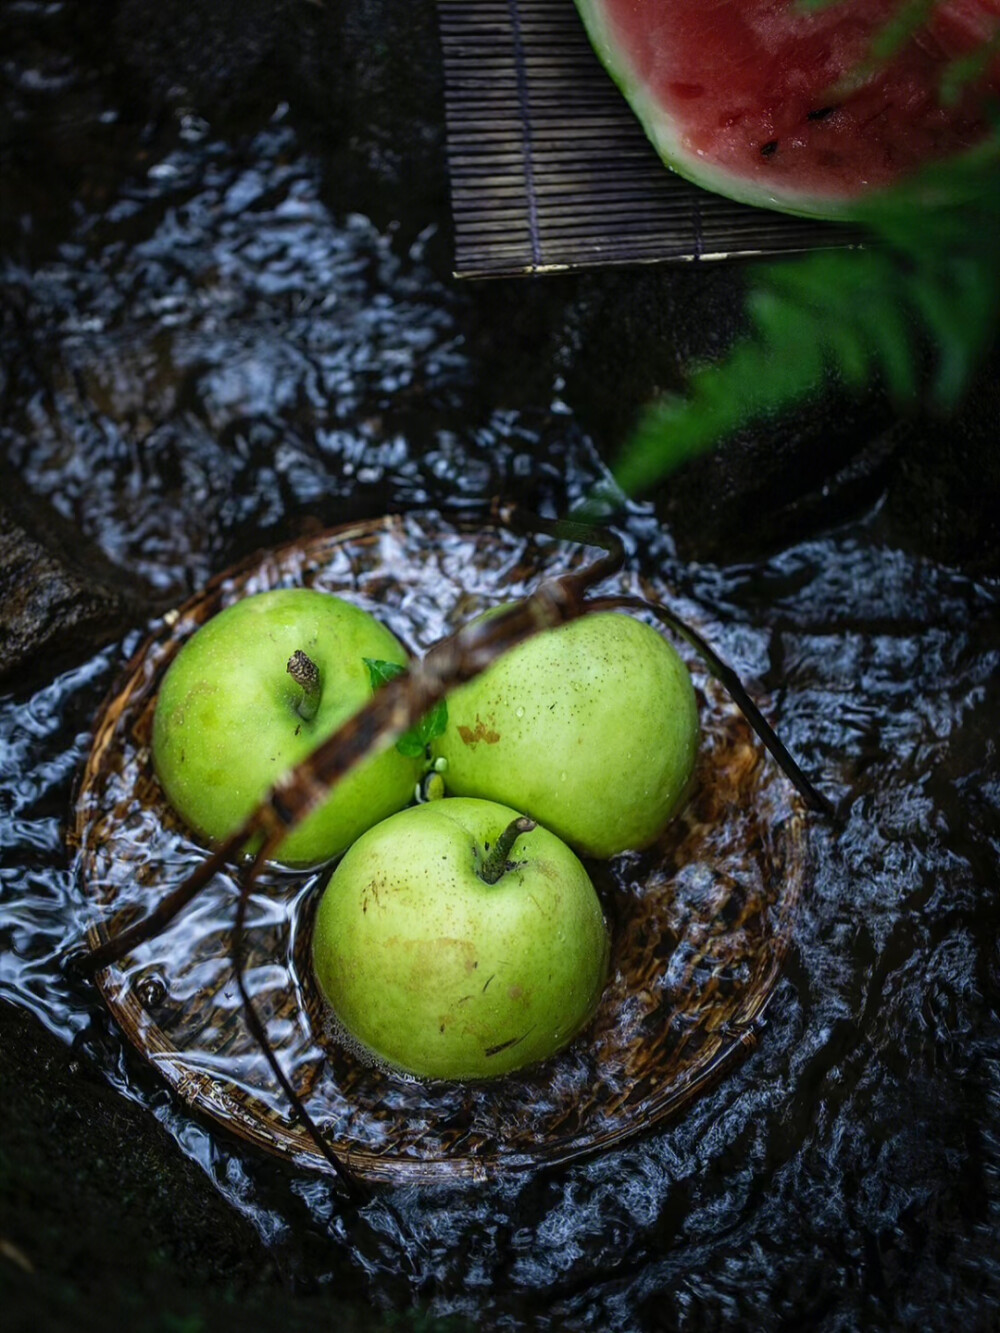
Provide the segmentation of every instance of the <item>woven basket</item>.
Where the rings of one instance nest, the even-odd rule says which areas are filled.
[[[593,1023],[568,1049],[529,1071],[484,1083],[419,1082],[365,1062],[338,1037],[314,984],[308,963],[312,915],[325,876],[267,868],[255,890],[247,919],[247,979],[284,1069],[333,1148],[360,1176],[374,1181],[431,1182],[564,1162],[625,1141],[686,1106],[756,1043],[758,1021],[775,985],[806,872],[805,818],[799,797],[763,751],[743,717],[681,644],[695,683],[703,732],[693,798],[654,849],[589,866],[609,921],[612,940],[610,979]],[[484,607],[528,592],[540,577],[581,563],[580,550],[492,529],[463,530],[434,515],[407,515],[344,527],[256,557],[217,579],[164,622],[139,650],[101,713],[80,790],[73,837],[80,885],[95,909],[89,939],[95,948],[175,887],[205,854],[165,805],[150,763],[149,743],[158,683],[179,648],[210,615],[243,596],[273,587],[306,585],[341,594],[377,615],[416,653]],[[97,977],[104,999],[129,1039],[188,1103],[243,1138],[306,1166],[329,1169],[292,1112],[244,1021],[229,954],[238,883],[221,873],[164,933]],[[665,600],[665,592],[626,570],[613,590]]]

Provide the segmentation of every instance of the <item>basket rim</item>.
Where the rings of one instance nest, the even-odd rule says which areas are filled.
[[[560,1166],[625,1143],[680,1112],[756,1048],[761,1020],[770,1002],[788,949],[790,931],[808,869],[807,831],[804,805],[789,785],[789,812],[782,822],[786,872],[791,871],[771,923],[768,960],[739,1024],[715,1034],[685,1078],[650,1089],[641,1123],[630,1117],[602,1132],[583,1137],[578,1130],[546,1139],[544,1149],[460,1155],[430,1152],[418,1158],[375,1152],[355,1142],[331,1143],[352,1172],[372,1182],[425,1184],[448,1179],[482,1180],[503,1172]],[[81,865],[79,880],[88,897],[95,898],[85,869],[96,794],[107,761],[137,706],[149,707],[163,670],[205,608],[234,594],[250,579],[273,574],[293,559],[304,571],[331,549],[354,542],[370,542],[388,533],[404,545],[412,525],[448,524],[456,531],[478,530],[482,525],[443,517],[434,510],[354,521],[248,555],[216,576],[175,610],[162,615],[127,662],[100,709],[79,788],[70,839]],[[252,1095],[239,1096],[203,1069],[184,1068],[184,1055],[151,1018],[121,965],[100,972],[96,980],[106,1004],[130,1041],[186,1104],[244,1140],[310,1169],[330,1169],[302,1128],[282,1121]],[[88,925],[88,942],[93,949],[110,938],[105,919]],[[177,639],[178,625],[188,632]],[[788,784],[778,774],[772,781]]]

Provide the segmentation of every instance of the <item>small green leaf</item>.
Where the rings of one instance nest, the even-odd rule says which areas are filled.
[[[390,661],[379,659],[371,659],[367,657],[363,659],[368,670],[369,678],[373,692],[392,679],[397,677],[405,672],[405,666]]]
[[[396,750],[407,758],[422,758],[429,743],[445,732],[448,716],[446,700],[441,700],[412,728],[403,734],[396,743]],[[373,692],[389,681],[404,673],[406,668],[396,663],[384,660],[364,658]]]
[[[416,726],[402,736],[397,743],[397,750],[408,758],[419,758],[423,756],[427,745],[434,739],[442,734],[446,730],[448,714],[446,701],[441,700],[420,720]]]

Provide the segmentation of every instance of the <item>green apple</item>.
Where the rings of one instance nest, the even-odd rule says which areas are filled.
[[[385,1062],[423,1078],[480,1079],[507,1073],[546,1057],[567,1043],[593,1015],[607,975],[608,940],[599,901],[582,864],[564,843],[512,809],[487,801],[445,798],[407,809],[369,830],[350,849],[332,875],[319,905],[313,935],[313,962],[319,985],[347,1033]]]
[[[209,840],[220,841],[238,828],[279,780],[373,696],[367,659],[406,664],[406,653],[394,635],[367,612],[331,594],[305,589],[285,589],[245,597],[206,622],[182,648],[164,678],[155,708],[152,751],[155,769],[168,800],[188,824]],[[423,765],[392,748],[355,768],[334,790],[329,799],[289,835],[277,855],[288,866],[314,866],[337,856],[366,829],[409,803]]]
[[[680,656],[656,630],[626,614],[600,612],[534,636],[496,661],[490,668],[448,697],[448,726],[433,747],[434,756],[446,759],[445,784],[452,795],[480,797],[516,805],[571,844],[581,854],[605,858],[627,849],[641,849],[656,840],[683,799],[694,767],[699,733],[696,703],[690,676]]]

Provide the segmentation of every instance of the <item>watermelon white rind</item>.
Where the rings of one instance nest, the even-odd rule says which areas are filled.
[[[989,128],[988,103],[1000,90],[1000,61],[994,61],[981,82],[950,105],[942,105],[938,88],[947,63],[991,39],[1000,27],[1000,0],[947,0],[936,8],[930,21],[878,69],[864,71],[873,38],[899,7],[899,0],[843,0],[817,11],[806,11],[793,0],[575,0],[594,49],[632,107],[663,162],[693,182],[736,201],[805,216],[850,219],[859,200],[980,141]]]

